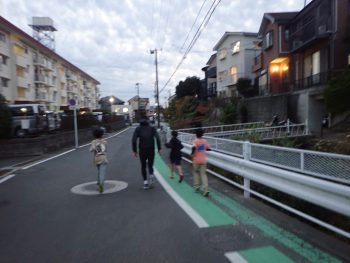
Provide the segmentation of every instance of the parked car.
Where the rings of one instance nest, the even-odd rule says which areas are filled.
[[[45,117],[46,119],[45,110],[45,105],[39,104],[16,104],[12,105],[9,105],[11,111],[12,117],[12,135],[18,137],[24,137],[29,134],[36,134],[43,131],[45,128],[45,122],[46,124]]]

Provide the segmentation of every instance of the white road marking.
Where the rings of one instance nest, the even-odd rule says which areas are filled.
[[[0,180],[0,184],[14,177],[15,175],[16,174],[12,174],[10,175],[9,175]]]
[[[60,154],[56,155],[46,159],[40,161],[24,167],[23,166],[22,170],[25,170],[32,167],[45,162],[56,158],[66,154],[70,152],[74,151],[77,149],[72,149],[70,150],[69,150]]]
[[[67,151],[51,157],[37,162],[27,166],[20,168],[23,170],[25,170],[37,165],[45,162],[56,158],[66,154],[70,152],[74,151],[77,149],[72,149]],[[130,128],[127,128],[113,135],[106,138],[107,139],[114,137],[125,131],[129,129]],[[86,144],[78,147],[81,148],[89,145],[92,143],[90,143]]]
[[[165,180],[156,169],[154,169],[154,173],[157,179],[162,186],[165,190],[174,200],[188,215],[197,225],[200,228],[209,227],[208,223],[190,206],[177,194]]]
[[[228,252],[224,254],[230,261],[232,263],[248,263],[248,261],[247,261],[237,252]]]
[[[124,132],[130,128],[130,127],[127,128],[117,133],[105,138],[105,139],[109,139],[118,135]],[[91,145],[91,143],[86,143],[88,144],[85,144],[78,147],[81,148],[85,147],[89,145]]]

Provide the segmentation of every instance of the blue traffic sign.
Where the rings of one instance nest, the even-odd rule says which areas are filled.
[[[76,100],[74,99],[69,99],[68,103],[69,103],[70,106],[75,106],[76,104]]]

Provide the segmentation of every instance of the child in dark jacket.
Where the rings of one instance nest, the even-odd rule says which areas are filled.
[[[183,174],[183,170],[181,166],[181,156],[182,158],[181,150],[183,146],[180,140],[177,139],[178,133],[177,131],[172,131],[172,136],[171,140],[167,143],[165,145],[166,147],[171,149],[170,154],[171,174],[170,178],[173,179],[174,177],[173,172],[174,174],[174,166],[176,166],[179,176],[179,182],[180,184],[183,180],[184,175]]]

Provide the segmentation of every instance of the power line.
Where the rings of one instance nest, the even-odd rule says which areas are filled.
[[[206,14],[203,20],[192,39],[189,45],[177,66],[172,74],[168,80],[159,92],[160,93],[164,90],[172,78],[180,67],[190,51],[198,39],[201,34],[201,33],[207,25],[214,11],[221,1],[222,0],[214,0],[212,4]]]
[[[194,22],[191,27],[182,45],[180,49],[180,53],[181,52],[191,32],[193,28],[196,23],[199,16],[203,7],[207,0],[204,0],[200,8],[199,12],[198,12]]]

